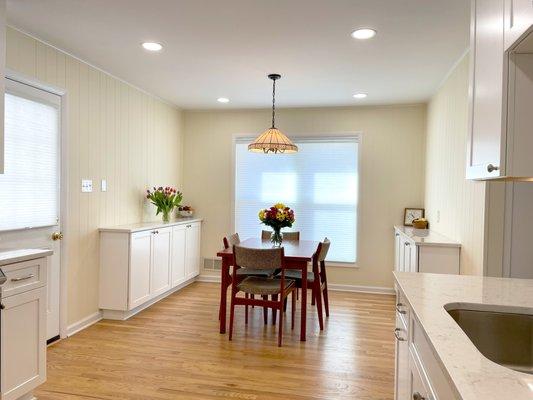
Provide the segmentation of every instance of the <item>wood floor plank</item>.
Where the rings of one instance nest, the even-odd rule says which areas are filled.
[[[218,333],[218,284],[194,283],[126,321],[104,320],[75,335],[48,347],[48,380],[35,393],[40,400],[65,400],[109,399],[126,400],[214,399],[271,400],[283,399],[300,400],[333,399],[392,400],[394,376],[394,297],[389,295],[336,292],[330,292],[330,317],[325,320],[325,330],[320,332],[314,308],[309,303],[307,342],[299,342],[299,329],[290,330],[290,310],[284,325],[283,348],[277,348],[277,330],[275,326],[263,324],[262,309],[251,309],[249,325],[244,325],[244,309],[237,309],[233,342]],[[295,327],[299,327],[300,310],[297,306]]]

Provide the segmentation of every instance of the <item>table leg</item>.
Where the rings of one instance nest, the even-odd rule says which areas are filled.
[[[223,334],[226,332],[226,321],[227,299],[227,289],[230,283],[229,268],[230,270],[230,262],[227,257],[223,257],[222,261],[221,274],[220,299],[220,308],[219,312],[220,326],[220,333]]]
[[[307,262],[302,262],[301,266],[302,272],[302,287],[301,310],[301,336],[300,341],[306,341],[306,319],[307,297]]]

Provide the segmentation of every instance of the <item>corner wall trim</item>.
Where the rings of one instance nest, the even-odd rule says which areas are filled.
[[[351,285],[335,284],[328,283],[328,288],[333,291],[350,292],[368,293],[379,294],[394,294],[395,292],[393,288],[386,287],[368,286]],[[220,283],[220,276],[216,275],[200,275],[197,279],[198,282]]]
[[[67,337],[69,337],[92,325],[101,320],[102,320],[103,316],[102,312],[98,311],[93,314],[86,317],[72,324],[67,327]]]

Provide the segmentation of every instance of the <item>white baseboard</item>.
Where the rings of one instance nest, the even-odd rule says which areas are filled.
[[[381,294],[396,294],[393,288],[384,287],[368,286],[352,285],[334,284],[328,283],[328,289],[333,291],[350,292],[366,293]]]
[[[338,284],[334,284],[328,283],[328,289],[333,291],[352,292],[366,293],[385,294],[394,294],[395,292],[393,288],[370,286],[348,285]],[[220,283],[221,280],[219,275],[201,275],[197,277],[197,281],[201,282]]]
[[[200,282],[205,282],[220,283],[221,281],[221,279],[220,275],[200,275],[197,277],[197,281]]]
[[[67,338],[90,326],[99,321],[103,318],[102,312],[99,311],[95,313],[86,317],[79,321],[72,324],[67,327]]]

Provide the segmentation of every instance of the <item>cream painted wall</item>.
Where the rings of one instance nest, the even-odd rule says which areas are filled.
[[[465,180],[467,130],[468,126],[468,106],[469,56],[464,56],[429,103],[428,113],[426,157],[426,192],[425,196],[426,214],[433,229],[461,243],[461,274],[483,275],[485,200],[486,183]],[[437,216],[440,212],[440,222]]]
[[[116,79],[78,60],[12,29],[7,30],[7,68],[45,83],[66,89],[68,117],[67,132],[68,137],[69,195],[68,201],[69,213],[68,226],[64,227],[68,242],[68,323],[72,324],[98,311],[98,227],[104,225],[114,225],[141,221],[143,217],[143,192],[147,186],[157,184],[180,186],[182,173],[182,116],[179,110]],[[96,190],[91,193],[80,193],[81,178],[92,179]],[[99,182],[103,177],[108,181],[108,192],[99,192]]]
[[[392,287],[393,251],[393,225],[402,223],[404,206],[423,206],[424,190],[424,164],[426,109],[425,105],[405,105],[399,106],[306,109],[280,109],[277,113],[277,126],[289,135],[312,135],[333,134],[341,132],[361,132],[362,134],[358,259],[356,267],[333,267],[328,272],[329,281],[336,284]],[[197,209],[198,214],[205,218],[202,233],[202,253],[204,257],[213,257],[222,246],[222,237],[232,232],[232,156],[234,135],[255,135],[267,128],[270,120],[270,110],[246,110],[242,111],[207,111],[185,112],[184,162],[186,166],[184,181],[185,201]]]

